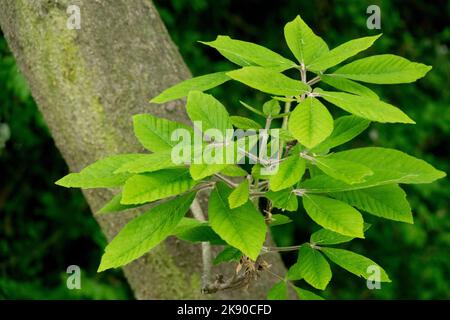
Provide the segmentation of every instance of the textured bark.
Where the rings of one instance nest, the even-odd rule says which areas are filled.
[[[190,73],[169,36],[152,3],[147,0],[11,0],[0,0],[0,24],[19,65],[29,84],[33,95],[50,129],[55,142],[71,171],[75,172],[102,157],[113,154],[142,151],[133,134],[131,118],[134,114],[150,112],[156,115],[188,123],[182,101],[167,104],[163,106],[149,104],[148,100],[169,86],[189,77]],[[247,290],[221,292],[212,296],[202,296],[200,292],[201,264],[200,246],[187,244],[174,239],[170,239],[140,259],[124,267],[125,275],[138,299],[184,299],[211,298],[262,299],[276,279],[266,274]],[[138,213],[126,213],[96,217],[107,238],[111,240],[129,219]],[[93,212],[99,209],[113,194],[113,190],[87,190],[84,194]],[[65,10],[69,4],[79,5],[81,12],[81,30],[69,30],[66,26],[68,15]],[[275,273],[282,274],[285,270],[278,254],[267,257]],[[199,201],[205,204],[205,197]]]

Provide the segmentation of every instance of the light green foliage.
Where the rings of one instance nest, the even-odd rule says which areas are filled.
[[[287,188],[279,191],[268,191],[265,195],[272,203],[273,206],[277,208],[289,211],[296,211],[298,207],[298,203],[297,196],[293,193],[293,189],[291,188]]]
[[[300,300],[324,300],[323,298],[319,296],[314,293],[304,289],[297,287],[294,286],[294,290],[295,290],[297,295]]]
[[[291,51],[300,63],[304,65],[309,65],[318,58],[329,51],[327,44],[309,28],[299,15],[294,20],[286,24],[284,30],[285,39]]]
[[[304,182],[301,186],[313,192],[337,192],[355,190],[396,183],[412,184],[429,183],[441,178],[445,176],[445,173],[436,169],[424,161],[413,157],[397,150],[375,147],[369,147],[367,148],[360,148],[336,153],[331,156],[333,159],[346,160],[361,164],[372,170],[373,175],[367,177],[365,182],[357,184],[350,185],[338,180],[325,176],[318,176]]]
[[[314,152],[326,152],[330,149],[345,143],[351,140],[357,136],[366,129],[367,129],[371,121],[352,115],[337,118],[334,122],[334,127],[333,131],[329,137],[327,138],[312,150]]]
[[[307,282],[312,286],[320,290],[324,290],[330,281],[332,276],[331,270],[329,265],[326,260],[318,250],[314,249],[308,244],[305,244],[300,247],[298,255],[298,260],[289,270],[288,275],[289,279],[295,280],[296,279],[303,279]]]
[[[363,219],[360,213],[355,209],[346,203],[325,197],[314,195],[305,195],[303,198],[303,204],[308,215],[318,224],[325,228],[339,233],[344,235],[361,238],[364,238],[363,229]]]
[[[186,107],[187,113],[192,121],[201,121],[202,125],[202,130],[203,132],[209,129],[215,129],[220,131],[225,139],[226,133],[226,129],[231,129],[232,127],[228,112],[220,102],[212,96],[198,91],[191,91],[188,96]]]
[[[318,88],[317,92],[327,101],[352,114],[370,120],[385,123],[416,123],[411,119],[399,109],[389,104],[377,99],[340,92],[334,92],[319,90]]]
[[[236,208],[248,202],[249,196],[249,184],[248,180],[245,180],[235,188],[228,198],[229,206],[232,209]]]
[[[254,129],[262,129],[261,125],[256,122],[253,120],[245,117],[237,116],[231,116],[230,119],[233,126],[239,129],[245,129],[243,130]]]
[[[224,83],[230,79],[226,74],[226,72],[219,72],[192,78],[184,81],[164,91],[158,96],[152,99],[150,102],[155,103],[164,103],[173,100],[185,97],[189,94],[190,91],[205,91],[209,89],[213,88]]]
[[[288,289],[286,281],[281,281],[277,283],[268,291],[267,298],[269,300],[286,300],[288,297]]]
[[[237,261],[241,258],[242,254],[239,250],[230,246],[228,246],[216,256],[213,262],[215,265],[226,262]]]
[[[381,34],[376,36],[365,37],[349,41],[325,53],[308,65],[307,64],[307,68],[312,71],[322,71],[334,66],[368,48],[381,36]]]
[[[279,191],[290,187],[297,183],[302,177],[305,171],[305,160],[301,158],[297,155],[292,155],[285,159],[279,166],[278,170],[275,174],[271,175],[269,182],[270,186],[270,190],[275,191]]]
[[[413,223],[413,219],[410,206],[406,198],[406,193],[397,185],[384,185],[370,188],[330,194],[335,198],[350,204],[360,209],[377,216],[392,220],[405,222],[409,223]]]
[[[310,238],[311,243],[315,245],[328,245],[339,244],[343,243],[348,242],[354,239],[354,237],[346,236],[336,232],[328,230],[329,229],[320,229],[312,234]]]
[[[387,84],[408,83],[413,82],[420,78],[424,77],[428,71],[430,71],[432,67],[419,63],[412,62],[402,57],[390,54],[378,55],[365,58],[352,62],[340,68],[332,74],[346,78],[370,83],[383,84]]]
[[[170,234],[182,240],[194,243],[205,242],[209,242],[215,245],[222,245],[226,244],[212,229],[207,222],[201,222],[193,218],[189,218],[183,217],[175,229],[174,228]]]
[[[240,66],[262,66],[273,70],[282,71],[294,67],[295,63],[264,47],[256,44],[244,41],[232,39],[227,36],[218,36],[216,40],[209,42],[200,42],[218,50],[227,59]]]
[[[287,224],[292,222],[292,220],[288,217],[284,215],[280,214],[273,214],[271,218],[270,225],[271,227],[276,226]]]
[[[392,55],[378,55],[353,61],[331,73],[323,73],[371,46],[381,35],[364,37],[346,42],[332,49],[298,16],[283,28],[286,42],[299,64],[257,44],[221,36],[210,42],[203,42],[242,68],[225,72],[218,72],[190,79],[167,89],[151,101],[157,104],[187,96],[186,110],[191,121],[198,125],[195,137],[206,138],[201,141],[202,148],[224,160],[227,152],[237,150],[238,143],[225,135],[230,128],[259,131],[264,119],[267,129],[279,129],[280,144],[272,137],[266,141],[256,134],[259,151],[279,150],[277,157],[269,160],[256,153],[244,154],[254,162],[245,164],[245,170],[236,163],[245,155],[238,154],[228,162],[201,162],[204,150],[194,150],[180,163],[175,163],[171,153],[180,145],[192,147],[195,143],[193,127],[149,115],[138,115],[133,118],[135,135],[143,147],[155,153],[112,156],[94,163],[78,173],[70,174],[56,183],[68,187],[122,187],[121,191],[101,209],[99,213],[117,212],[156,201],[163,202],[131,221],[106,248],[99,270],[121,266],[139,257],[169,236],[195,243],[203,242],[227,246],[214,260],[215,264],[233,261],[255,261],[273,248],[264,247],[268,228],[289,224],[298,213],[298,197],[302,198],[303,210],[321,228],[310,236],[310,243],[281,248],[280,252],[299,249],[298,260],[268,293],[268,299],[287,299],[290,285],[300,299],[323,299],[314,293],[296,286],[292,281],[303,280],[316,289],[325,290],[332,277],[328,260],[357,275],[368,279],[368,267],[377,266],[373,261],[350,251],[326,246],[348,243],[356,238],[362,239],[368,227],[358,209],[378,217],[413,224],[411,208],[399,184],[429,183],[444,177],[445,173],[436,169],[426,162],[396,150],[377,147],[368,147],[336,152],[329,151],[350,141],[369,127],[370,122],[415,124],[413,120],[400,109],[384,101],[370,88],[358,83],[390,84],[412,82],[424,76],[431,67]],[[227,93],[243,112],[231,116],[223,104],[213,96],[202,92],[230,80],[234,80],[257,90],[266,102],[259,108],[240,101],[233,92]],[[208,207],[208,222],[184,217],[194,197],[192,190],[206,190],[210,192]],[[184,141],[172,140],[175,129],[186,129],[191,139]],[[351,114],[333,120],[331,104]],[[390,281],[385,271],[380,269],[381,281]],[[283,73],[289,69],[297,69],[297,77]],[[216,129],[222,137],[204,133],[210,129]],[[258,117],[258,121],[242,116],[250,112]],[[339,91],[324,90],[319,87],[322,83]],[[277,210],[292,211],[287,215],[280,215]]]
[[[360,84],[354,81],[341,77],[330,75],[324,74],[320,76],[321,82],[325,83],[337,89],[354,94],[362,96],[365,96],[370,98],[379,99],[378,95],[373,91],[367,87]]]
[[[130,204],[132,205],[127,205],[121,204],[122,194],[120,193],[115,196],[102,207],[97,213],[98,214],[114,213],[137,207],[138,205]]]
[[[135,175],[127,180],[123,188],[121,204],[138,204],[150,202],[179,194],[187,191],[193,187],[197,183],[190,177],[188,169],[181,168],[179,169],[170,169],[162,170],[150,173],[140,174]]]
[[[250,66],[252,67],[245,67],[241,69],[233,71],[227,73],[228,76],[235,80],[243,83],[253,88],[266,93],[282,96],[297,96],[307,92],[311,89],[307,84],[290,78],[281,73],[260,67]]]
[[[234,177],[244,177],[248,175],[248,173],[243,169],[236,165],[229,165],[223,169],[220,173],[227,176]]]
[[[150,114],[133,115],[134,132],[140,143],[147,149],[154,152],[165,151],[170,149],[178,143],[171,140],[172,133],[177,129],[184,129],[191,133],[193,132],[192,128],[186,125],[162,118],[158,118]]]
[[[379,266],[371,260],[365,257],[350,251],[342,249],[331,248],[327,248],[323,247],[321,250],[331,261],[350,272],[358,276],[362,277],[366,279],[371,275],[368,271],[368,267],[373,266],[380,268],[380,282],[391,282],[386,272]]]
[[[190,165],[189,172],[192,178],[197,181],[213,175],[220,172],[225,169],[226,169],[228,165],[226,164],[209,164],[209,165],[204,163],[198,164],[194,163]]]
[[[351,241],[355,237],[346,236],[336,232],[325,229],[319,229],[319,230],[313,233],[310,238],[310,242],[315,245],[330,245],[339,244]],[[370,228],[370,224],[365,223],[364,226],[364,231],[366,231]]]
[[[269,116],[271,117],[276,116],[280,113],[281,109],[280,104],[279,106],[279,101],[272,99],[263,104],[263,112],[265,116]]]
[[[127,162],[122,165],[116,170],[115,169],[114,174],[125,173],[137,173],[152,172],[173,167],[177,167],[178,165],[173,163],[171,154],[170,150],[149,154],[143,154],[139,157],[133,160]]]
[[[266,226],[263,217],[249,200],[243,205],[237,208],[231,209],[228,204],[228,199],[232,190],[222,183],[218,183],[210,195],[208,210],[210,223],[213,230],[223,238],[226,242],[240,250],[254,260],[258,257],[264,241],[266,232]]]
[[[316,158],[314,164],[322,171],[329,176],[334,178],[345,182],[349,184],[360,183],[365,181],[365,177],[372,175],[373,173],[369,168],[361,164],[345,160],[335,159],[328,157],[323,158]]]
[[[105,249],[105,253],[102,258],[99,268],[100,271],[121,266],[126,264],[141,256],[148,251],[157,245],[167,237],[177,225],[185,214],[194,198],[196,194],[192,193],[169,201],[155,207],[128,223]]]
[[[327,109],[320,101],[315,98],[309,97],[297,105],[296,109],[292,113],[289,119],[289,130],[294,137],[302,144],[308,148],[313,148],[328,137],[333,132],[333,118]]]
[[[136,160],[144,156],[140,154],[124,154],[122,155],[117,155],[108,157],[100,160],[86,167],[78,173],[72,173],[62,178],[56,182],[56,184],[64,187],[91,188],[117,187],[122,185],[129,178],[130,174],[126,173],[122,173],[114,174],[115,171],[127,162]]]

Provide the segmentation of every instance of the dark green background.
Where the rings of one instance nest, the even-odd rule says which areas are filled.
[[[434,66],[426,78],[412,84],[372,87],[385,100],[400,107],[418,123],[414,126],[374,124],[355,141],[347,144],[344,148],[375,145],[395,148],[424,159],[445,172],[449,169],[450,105],[448,48],[450,41],[450,1],[293,1],[175,0],[169,1],[157,0],[156,4],[171,35],[194,75],[234,68],[214,51],[199,44],[197,40],[213,40],[218,33],[259,43],[290,57],[282,32],[283,25],[298,14],[332,47],[354,38],[379,33],[366,28],[366,6],[377,3],[382,8],[382,36],[370,50],[357,57],[369,54],[393,53]],[[53,142],[22,77],[18,73],[13,57],[0,33],[0,123],[8,125],[0,125],[0,298],[51,299],[55,298],[116,299],[133,297],[120,271],[95,272],[106,243],[80,192],[57,187],[52,183],[67,172],[67,168]],[[361,299],[370,298],[393,299],[450,299],[450,227],[449,212],[450,186],[446,178],[433,184],[405,187],[414,212],[415,224],[410,225],[364,216],[374,225],[368,232],[366,240],[358,240],[343,246],[372,258],[386,269],[394,282],[382,285],[382,290],[367,290],[365,281],[333,267],[333,280],[323,295],[332,299]],[[291,215],[296,223],[276,229],[274,236],[279,245],[299,244],[306,239],[315,226],[300,212]],[[233,113],[244,113],[236,102],[240,99],[257,104],[267,98],[236,84],[227,84],[213,91]],[[69,264],[79,264],[83,270],[82,290],[66,290],[66,269]],[[285,260],[290,264],[296,256],[286,255]]]

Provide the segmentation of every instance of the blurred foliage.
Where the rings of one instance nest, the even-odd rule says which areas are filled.
[[[329,0],[301,1],[172,0],[156,0],[156,5],[173,39],[194,75],[235,68],[212,49],[202,46],[197,40],[213,40],[218,33],[262,44],[290,58],[290,54],[284,41],[282,27],[298,14],[333,47],[350,39],[380,33],[366,28],[367,6],[378,3],[382,13],[382,37],[366,54],[392,53],[434,66],[427,77],[414,84],[372,87],[383,99],[400,107],[418,123],[414,125],[373,124],[361,137],[343,148],[374,145],[395,148],[424,159],[440,169],[449,172],[450,105],[448,48],[450,43],[450,2],[443,0],[434,1],[432,5],[420,0],[408,1],[407,5],[402,1],[333,1]],[[68,170],[53,142],[4,41],[0,40],[0,298],[55,298],[116,299],[133,297],[119,272],[95,273],[105,241],[79,191],[59,188],[52,183]],[[406,188],[415,218],[415,225],[402,224],[365,215],[366,220],[373,224],[365,240],[356,240],[344,247],[368,256],[383,266],[393,280],[392,284],[383,284],[381,290],[368,290],[363,280],[335,267],[333,281],[323,296],[333,299],[450,299],[450,225],[449,212],[450,184],[447,178],[430,185],[419,185]],[[279,245],[292,245],[307,240],[315,226],[302,211],[290,215],[296,223],[274,228],[274,238]],[[242,100],[258,105],[266,99],[265,95],[257,94],[238,84],[229,82],[213,91],[233,113],[247,115],[237,101]],[[78,264],[84,270],[83,291],[67,291],[65,268],[71,264]],[[282,257],[291,264],[295,255],[289,254]]]

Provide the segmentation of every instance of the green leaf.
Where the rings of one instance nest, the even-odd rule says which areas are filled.
[[[244,68],[226,73],[229,76],[235,80],[243,83],[253,88],[270,94],[285,96],[297,96],[310,91],[311,87],[300,81],[292,79],[278,72],[260,67],[244,67]]]
[[[201,222],[197,220],[192,218],[188,218],[184,217],[179,223],[176,227],[170,234],[182,240],[194,243],[205,242],[209,242],[214,245],[222,245],[226,244],[212,229],[206,222]]]
[[[259,45],[249,42],[233,39],[227,36],[218,36],[215,41],[207,42],[200,42],[216,49],[226,58],[232,62],[243,67],[248,66],[260,66],[272,69],[280,72],[286,70],[295,66],[295,63],[290,60],[285,58],[269,49]]]
[[[410,206],[406,198],[406,193],[397,185],[384,185],[360,190],[356,190],[331,194],[331,196],[367,212],[383,218],[409,223],[413,223],[413,219]]]
[[[122,198],[122,194],[120,193],[116,195],[100,209],[97,213],[98,214],[102,214],[119,212],[122,211],[140,206],[141,205],[124,205],[120,203]]]
[[[230,246],[226,246],[223,251],[222,251],[217,255],[213,261],[213,265],[217,265],[221,263],[235,261],[239,261],[242,256],[242,253],[237,249]]]
[[[370,89],[358,83],[351,80],[345,78],[332,75],[325,75],[320,75],[321,81],[337,89],[358,95],[367,97],[375,99],[379,99],[378,95]]]
[[[230,208],[233,209],[241,206],[248,202],[249,198],[249,184],[248,180],[244,180],[243,182],[236,187],[230,195],[228,199],[229,205]]]
[[[300,16],[297,16],[294,20],[286,24],[284,28],[284,35],[289,48],[294,55],[301,64],[307,65],[329,51],[327,44],[308,27],[306,23],[302,20]]]
[[[313,221],[314,221],[321,226],[329,230],[345,235],[360,238],[364,238],[363,227],[363,219],[360,213],[355,209],[349,205],[343,202],[322,196],[307,194],[303,195],[303,204],[306,211]]]
[[[108,269],[122,266],[138,258],[146,253],[165,239],[177,225],[188,210],[195,196],[194,192],[161,204],[153,208],[129,222],[109,244],[106,248],[99,267],[98,272]]]
[[[288,296],[288,291],[287,284],[284,280],[275,284],[269,291],[267,295],[267,299],[270,300],[287,300]]]
[[[348,115],[337,118],[334,122],[334,127],[333,131],[330,136],[310,151],[315,152],[326,152],[330,149],[343,144],[351,140],[357,136],[362,132],[367,129],[370,124],[370,121],[353,115]]]
[[[312,234],[310,238],[310,242],[315,245],[330,245],[339,244],[343,243],[348,242],[354,239],[354,237],[347,236],[325,229],[320,229]],[[368,224],[364,223],[364,231],[365,231],[370,228],[370,224]]]
[[[366,148],[358,148],[333,154],[334,159],[346,160],[361,164],[372,170],[374,174],[367,177],[365,182],[351,185],[327,176],[317,176],[302,183],[300,188],[304,188],[311,192],[338,192],[354,190],[373,187],[381,185],[400,183],[411,184],[430,183],[446,176],[445,172],[437,170],[432,166],[424,161],[416,158],[397,150],[377,147],[370,147]]]
[[[225,140],[226,136],[226,129],[232,129],[232,125],[226,108],[216,99],[211,95],[196,91],[191,91],[188,96],[186,107],[187,113],[192,121],[201,121],[202,126],[201,131],[204,132],[209,129],[215,129],[220,131],[222,135],[222,140]]]
[[[173,163],[172,158],[171,151],[170,150],[149,154],[144,154],[140,157],[135,160],[131,161],[125,163],[121,166],[114,172],[115,174],[120,173],[126,172],[131,173],[137,173],[152,172],[157,171],[163,169],[171,168],[179,166],[179,165]]]
[[[279,191],[290,187],[297,183],[302,177],[305,171],[305,160],[301,158],[297,155],[287,157],[284,161],[282,161],[279,165],[278,171],[274,174],[270,176],[269,182],[270,186],[270,190],[275,191]]]
[[[238,249],[251,258],[252,260],[256,260],[262,248],[265,238],[267,228],[263,217],[250,201],[243,205],[234,209],[230,209],[227,200],[232,191],[229,187],[222,183],[218,182],[215,189],[211,192],[208,209],[210,224],[215,232],[230,245]]]
[[[263,112],[254,107],[253,107],[242,101],[239,102],[248,110],[254,113],[263,117],[265,116]]]
[[[261,125],[253,120],[245,117],[237,116],[231,116],[230,119],[233,126],[239,129],[247,130],[250,129],[262,129]]]
[[[420,78],[424,77],[428,71],[430,71],[432,67],[419,63],[412,62],[402,57],[390,54],[385,54],[381,55],[376,55],[354,61],[340,68],[334,72],[334,75],[364,82],[380,84],[389,84],[408,83],[413,82]]]
[[[331,279],[332,275],[329,264],[319,251],[315,250],[308,244],[303,244],[299,250],[297,262],[289,269],[288,275],[288,279],[295,280],[303,278],[307,283],[317,289],[324,290]]]
[[[314,293],[304,289],[294,286],[294,290],[296,291],[297,295],[300,300],[323,300],[325,299],[319,296]]]
[[[415,122],[399,109],[394,106],[377,99],[374,99],[341,92],[335,92],[325,91],[318,89],[317,91],[325,100],[354,115],[370,120],[385,123],[410,123],[414,124]]]
[[[161,118],[156,117],[150,114],[142,114],[133,116],[134,132],[140,143],[147,149],[153,152],[157,152],[169,150],[180,142],[176,141],[172,141],[171,138],[173,132],[178,129],[186,129],[193,137],[193,129],[187,125]]]
[[[271,99],[263,104],[263,112],[265,116],[271,116],[271,117],[275,116],[279,114],[281,110],[281,108],[278,101],[273,99]]]
[[[336,159],[334,159],[332,155],[328,157],[320,157],[316,158],[314,162],[319,169],[329,176],[334,178],[345,182],[349,184],[364,182],[366,177],[371,175],[374,173],[369,168],[361,164],[346,160]]]
[[[201,226],[208,225],[207,222],[200,221],[194,218],[187,217],[183,217],[174,229],[172,230],[171,235],[177,236],[175,235],[180,234],[181,234],[187,231]]]
[[[259,163],[255,163],[257,164],[254,164],[251,170],[251,172],[252,176],[256,179],[268,179],[272,176],[270,175],[266,175],[261,172],[261,171],[263,168],[261,164]]]
[[[273,207],[281,209],[291,211],[296,211],[298,207],[298,201],[296,196],[293,192],[293,188],[288,188],[278,191],[269,191],[265,193],[265,197],[272,201]]]
[[[127,180],[123,188],[122,199],[121,204],[139,204],[153,201],[180,194],[189,190],[196,185],[196,182],[190,177],[189,172],[186,168],[175,168],[173,169],[166,169],[150,173],[138,174],[133,176]]]
[[[250,150],[257,142],[257,138],[250,142],[244,138],[233,141],[229,141],[224,144],[212,144],[206,145],[201,149],[199,149],[200,152],[194,156],[194,160],[189,169],[191,175],[195,180],[199,180],[225,170],[232,163],[237,163],[245,156],[238,148],[244,141]]]
[[[325,70],[338,64],[353,56],[362,51],[370,47],[381,35],[365,37],[352,40],[340,45],[337,47],[325,53],[308,65],[306,66],[308,70],[315,71],[320,71]]]
[[[373,266],[380,268],[380,282],[391,282],[391,281],[386,273],[383,269],[370,259],[363,256],[347,250],[334,248],[322,247],[321,250],[331,261],[350,272],[360,277],[367,278],[373,274],[368,272],[368,267]]]
[[[165,90],[160,94],[149,102],[156,103],[164,103],[173,100],[179,99],[187,96],[190,91],[205,91],[220,85],[231,79],[226,75],[226,72],[217,72],[215,73],[209,74],[196,77],[183,81]]]
[[[292,220],[287,216],[280,214],[273,214],[271,217],[270,226],[272,227],[287,224],[292,222]]]
[[[290,141],[295,140],[295,136],[294,138],[291,133],[288,130],[281,128],[279,130],[279,138],[284,140],[285,141]]]
[[[248,175],[248,172],[243,169],[237,165],[229,165],[221,171],[220,172],[221,174],[232,177],[244,177]]]
[[[127,173],[114,174],[115,171],[124,164],[131,161],[141,158],[143,154],[122,154],[120,155],[113,155],[100,160],[86,167],[78,173],[70,173],[54,183],[63,187],[90,188],[105,188],[121,186],[131,175]]]
[[[348,242],[354,239],[354,237],[347,236],[325,229],[320,229],[312,234],[310,240],[311,243],[315,245],[328,245],[339,244],[343,243]]]
[[[211,164],[203,163],[199,163],[201,164],[191,164],[189,170],[191,176],[194,180],[198,181],[210,176],[220,172],[230,165],[225,163],[223,164],[219,163]]]
[[[318,100],[312,97],[308,97],[300,103],[297,106],[290,116],[288,124],[288,129],[292,134],[300,143],[308,148],[312,148],[327,138],[333,132],[333,118],[325,106]]]

